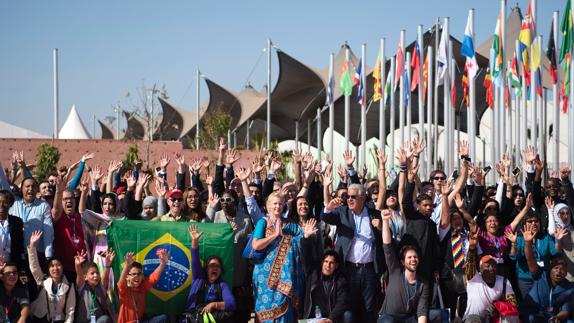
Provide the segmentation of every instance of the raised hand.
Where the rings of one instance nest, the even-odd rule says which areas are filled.
[[[570,165],[566,165],[560,168],[560,178],[563,179],[568,179],[570,178],[572,169]]]
[[[525,228],[520,231],[522,231],[522,235],[525,241],[528,242],[529,242],[533,241],[535,234],[535,232],[532,225],[528,223],[526,223],[524,227]]]
[[[243,182],[248,180],[251,174],[251,169],[241,167],[237,172],[237,177]]]
[[[408,182],[414,182],[415,179],[418,174],[420,163],[418,163],[414,166],[411,166],[408,168],[407,177]]]
[[[331,171],[325,171],[322,175],[322,180],[323,186],[329,186],[331,185],[333,181]]]
[[[313,165],[313,156],[310,152],[306,152],[303,156],[303,161],[302,166],[304,170],[309,170]]]
[[[203,234],[203,232],[199,231],[195,225],[191,225],[188,230],[190,237],[192,240],[193,241],[198,241]]]
[[[89,191],[89,187],[88,182],[86,179],[82,179],[80,182],[80,191],[83,193],[87,193]]]
[[[205,156],[203,157],[202,157],[201,161],[201,165],[202,167],[207,169],[208,171],[210,164],[210,163],[209,159]]]
[[[464,204],[464,200],[461,195],[460,193],[457,193],[454,198],[455,204],[458,209],[464,209],[465,205]]]
[[[345,150],[343,154],[343,158],[348,169],[349,168],[353,168],[353,164],[355,160],[355,158],[351,150]]]
[[[379,169],[385,169],[386,164],[387,160],[384,149],[377,148],[376,152],[377,154],[379,165]]]
[[[86,153],[88,154],[84,154],[81,159],[82,162],[85,162],[93,158],[94,157],[94,153]]]
[[[475,249],[478,243],[478,237],[480,230],[481,229],[477,227],[475,231],[475,232],[470,231],[468,236],[469,240],[469,249]]]
[[[391,219],[392,215],[392,212],[388,209],[383,209],[381,212],[381,217],[383,221],[387,221]]]
[[[224,137],[220,137],[219,140],[219,145],[218,150],[221,151],[225,151],[227,149],[227,145],[226,144],[225,139]]]
[[[533,196],[532,193],[529,193],[525,201],[525,207],[530,208],[528,209],[532,208],[533,204],[534,204],[533,200]]]
[[[219,202],[219,196],[216,194],[212,194],[209,198],[208,208],[209,207],[215,209]]]
[[[165,196],[167,193],[167,186],[165,182],[161,179],[156,179],[155,183],[155,187],[156,193],[158,197],[165,197]]]
[[[281,167],[282,166],[281,161],[279,158],[273,158],[271,162],[270,169],[270,171],[274,173],[278,171]]]
[[[312,218],[304,222],[302,226],[304,238],[308,238],[313,235],[318,231],[318,228],[316,226],[316,220],[313,218]]]
[[[337,169],[337,172],[340,178],[343,179],[344,179],[346,175],[346,171],[344,167],[345,166],[339,165]]]
[[[198,174],[201,169],[202,165],[202,161],[198,158],[194,159],[192,159],[191,163],[190,168],[193,173]]]
[[[412,148],[413,154],[418,155],[424,151],[425,147],[425,145],[422,139],[415,138],[412,142]]]
[[[516,243],[517,237],[517,233],[516,233],[511,230],[506,230],[504,233],[505,237],[512,243]]]
[[[459,143],[459,154],[462,156],[468,156],[469,152],[469,146],[467,141],[465,140],[461,140]]]
[[[159,258],[161,263],[166,264],[169,260],[169,254],[168,250],[164,248],[161,248],[156,251],[156,254],[158,258]]]
[[[213,183],[213,176],[207,176],[205,180],[206,184],[206,185],[211,186]]]
[[[511,164],[511,160],[508,154],[504,153],[501,158],[501,162],[504,167],[508,170],[510,168]]]
[[[264,166],[260,161],[259,159],[254,159],[251,164],[251,171],[256,174],[257,174],[261,173],[264,167]]]
[[[135,176],[133,171],[130,170],[125,173],[125,178],[128,189],[134,189],[137,183],[137,180]]]
[[[122,166],[122,162],[121,161],[113,160],[109,162],[108,171],[109,175],[113,174],[113,173],[118,171],[120,170]]]
[[[87,258],[87,254],[86,250],[81,250],[83,251],[78,251],[74,257],[74,262],[76,265],[80,265],[85,262]]]
[[[403,147],[399,147],[396,151],[396,155],[395,157],[398,161],[400,165],[404,165],[406,166],[408,161],[407,154],[404,148]]]
[[[227,151],[226,158],[225,162],[227,167],[231,167],[234,163],[240,159],[240,155],[238,151],[235,149],[231,149]]]
[[[179,152],[176,152],[174,155],[174,159],[178,165],[178,166],[182,167],[186,165],[185,161],[185,157],[184,157],[183,153]]]
[[[333,199],[328,203],[326,208],[330,210],[333,210],[337,208],[342,205],[342,201],[341,198],[338,197]]]
[[[476,186],[484,186],[484,178],[485,176],[484,171],[481,167],[477,166],[474,169],[475,178],[475,182]]]
[[[90,178],[91,182],[92,185],[97,186],[99,181],[103,176],[102,168],[98,165],[95,165],[89,173]]]
[[[545,204],[548,210],[553,210],[555,205],[555,203],[552,197],[548,196],[546,196],[545,199]]]
[[[537,171],[540,172],[544,169],[545,163],[545,162],[540,159],[538,155],[537,155],[534,161],[534,165]]]
[[[441,192],[443,196],[448,196],[448,195],[451,191],[452,187],[450,183],[443,182],[441,186]]]
[[[43,234],[43,233],[41,230],[37,230],[33,232],[30,238],[30,247],[35,248],[37,244],[37,243],[41,238]]]
[[[300,150],[296,149],[292,152],[293,161],[298,163],[302,162],[302,156]]]
[[[107,252],[105,252],[105,266],[108,267],[112,265],[113,261],[114,260],[116,255],[114,250],[110,248],[109,248]]]
[[[557,227],[554,233],[554,237],[556,241],[559,241],[568,234],[568,230],[562,227]]]
[[[535,150],[533,146],[527,146],[523,151],[523,155],[524,159],[527,163],[532,164],[535,160],[537,155]]]
[[[129,252],[125,255],[124,260],[127,267],[131,266],[135,261],[134,256],[136,255],[132,252]]]
[[[158,161],[159,165],[162,169],[164,169],[168,166],[170,162],[170,158],[168,157],[167,153],[163,153],[160,157],[160,160]]]
[[[137,182],[137,186],[142,187],[140,188],[146,187],[146,186],[149,182],[152,176],[146,173],[140,173],[139,178],[139,179]]]

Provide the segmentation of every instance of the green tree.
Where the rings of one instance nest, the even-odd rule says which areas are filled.
[[[138,155],[139,149],[137,145],[138,144],[134,144],[129,146],[124,161],[123,159],[124,166],[130,169],[132,169],[136,163],[136,162],[140,162],[141,160]]]
[[[200,125],[199,137],[200,141],[200,147],[203,149],[217,149],[219,144],[219,137],[227,137],[228,130],[230,129],[232,118],[228,111],[220,105],[212,111],[204,114],[201,120]]]
[[[34,173],[38,178],[39,182],[45,180],[49,175],[52,172],[56,169],[56,166],[59,161],[61,154],[57,147],[45,143],[38,146],[36,156],[36,165],[34,169]]]

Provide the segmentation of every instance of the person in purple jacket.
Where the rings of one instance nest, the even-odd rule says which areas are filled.
[[[231,316],[236,307],[235,300],[231,289],[227,283],[221,279],[223,271],[221,258],[214,256],[209,256],[205,262],[206,269],[201,266],[199,254],[199,240],[203,233],[198,230],[195,225],[190,225],[189,232],[192,241],[191,248],[191,252],[192,264],[191,268],[193,280],[187,302],[186,309],[181,319],[181,322],[203,322],[203,317],[204,313],[210,313],[217,322],[229,322]]]

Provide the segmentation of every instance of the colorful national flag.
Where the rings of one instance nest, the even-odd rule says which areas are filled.
[[[387,78],[386,79],[384,93],[385,93],[384,98],[385,96],[385,106],[387,106],[390,104],[391,94],[391,89],[392,85],[391,82],[391,78],[393,71],[389,71],[387,74]]]
[[[423,103],[426,99],[426,96],[428,80],[428,65],[429,57],[428,52],[426,56],[425,55],[425,60],[423,66]]]
[[[536,92],[540,98],[541,96],[542,98],[542,87],[543,89],[542,81],[541,70],[539,67],[536,71]]]
[[[573,30],[573,25],[571,7],[571,0],[566,0],[566,6],[564,10],[564,13],[561,25],[562,41],[559,61],[562,63],[565,58],[567,54],[571,52],[574,39]]]
[[[334,82],[335,84],[333,72],[333,67],[331,66],[329,70],[329,76],[327,90],[327,102],[329,106],[333,104],[334,100]]]
[[[457,67],[453,65],[452,67],[453,69],[453,77],[451,91],[451,100],[452,108],[455,109],[456,107],[456,84],[455,79],[456,81],[456,73]]]
[[[379,51],[376,62],[373,72],[373,77],[375,81],[374,84],[374,90],[373,101],[376,102],[380,100],[382,96],[382,87],[381,78],[382,80],[381,71],[381,52]]]
[[[465,68],[464,66],[465,72],[462,76],[462,82],[461,80],[463,91],[463,99],[467,108],[469,108],[469,99],[468,95],[469,91],[468,73],[467,68],[468,70],[468,66],[465,63]]]
[[[419,83],[420,63],[420,52],[418,42],[419,41],[415,41],[411,60],[411,67],[413,67],[411,86],[410,91],[414,91],[417,87]]]
[[[366,97],[364,89],[365,89],[363,79],[362,62],[363,61],[359,61],[359,63],[358,67],[356,71],[355,78],[359,77],[358,78],[359,82],[358,83],[357,96],[356,100],[360,105],[364,105],[366,102]],[[358,72],[358,77],[357,75]]]
[[[461,54],[466,57],[465,70],[468,74],[468,79],[473,80],[478,70],[478,65],[476,59],[474,46],[473,41],[473,32],[471,22],[471,17],[469,12],[463,40],[461,47]]]
[[[339,91],[345,96],[349,96],[352,94],[353,82],[351,78],[349,66],[349,61],[345,60],[342,66],[341,71],[339,83]]]
[[[395,78],[394,91],[396,91],[399,83],[402,72],[404,70],[403,53],[403,44],[399,41],[398,45],[396,57],[395,72]]]
[[[437,64],[437,85],[443,84],[447,68],[448,58],[447,54],[448,40],[448,36],[444,31],[441,33],[441,37],[437,54],[436,58]]]
[[[510,67],[507,72],[511,87],[515,89],[516,93],[516,96],[521,96],[522,92],[521,94],[522,89],[518,71],[518,65],[517,60],[516,53],[514,53],[513,58],[511,62]]]
[[[362,65],[362,59],[360,59],[358,64],[355,70],[354,78],[353,81],[353,85],[355,86],[359,85],[361,77]]]
[[[531,50],[532,62],[532,66],[534,70],[536,70],[540,68],[541,58],[541,48],[540,39],[538,36],[532,43]]]
[[[176,222],[158,222],[127,220],[118,220],[111,223],[107,230],[107,238],[109,247],[115,251],[116,255],[113,266],[116,281],[117,281],[124,265],[123,259],[128,252],[134,252],[136,261],[142,264],[144,275],[148,276],[159,266],[159,260],[155,252],[161,248],[167,249],[170,255],[168,263],[160,279],[150,290],[147,296],[147,305],[146,312],[150,314],[179,314],[185,306],[192,280],[191,271],[191,258],[190,247],[191,243],[188,231],[190,223]],[[203,234],[199,248],[200,256],[203,260],[212,255],[219,256],[223,263],[223,269],[222,277],[229,285],[233,287],[234,232],[229,224],[216,224],[194,223]]]
[[[553,29],[554,31],[554,20],[551,25],[549,38],[547,48],[546,55],[550,63],[549,73],[552,81],[552,84],[556,84],[557,82],[558,77],[557,68],[556,49]]]
[[[494,100],[492,79],[492,77],[489,71],[487,71],[483,84],[486,90],[486,95],[485,100],[489,108],[493,109],[494,105],[493,106]]]
[[[492,46],[490,52],[490,68],[492,80],[495,84],[500,84],[502,67],[502,57],[501,36],[502,32],[501,31],[501,15],[499,15],[497,21],[493,37],[493,41]]]

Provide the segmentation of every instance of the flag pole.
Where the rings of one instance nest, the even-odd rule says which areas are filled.
[[[404,61],[404,43],[406,30],[402,29],[400,33],[400,45],[402,53],[401,54],[401,60],[404,64],[401,66],[396,66],[396,70],[400,70],[399,79],[399,87],[400,91],[399,100],[399,117],[400,141],[400,145],[403,145],[405,140],[405,131],[404,127],[405,123],[405,116],[404,87],[404,82],[403,76],[405,59]]]
[[[437,17],[435,25],[435,45],[436,53],[434,57],[435,85],[433,89],[434,91],[433,116],[434,127],[433,134],[433,159],[432,168],[434,169],[438,168],[438,109],[439,111],[438,102],[438,67],[438,62],[437,58],[439,53],[439,37],[440,23],[440,19],[441,18]],[[430,60],[428,64],[431,64]]]
[[[360,162],[357,167],[358,169],[366,164],[366,111],[366,105],[367,101],[366,92],[366,44],[362,44],[361,49],[362,64],[361,65],[361,72],[360,70],[362,80],[361,81],[363,85],[362,89],[359,89],[362,91],[361,95],[363,99],[361,105],[361,139],[360,158]]]
[[[266,144],[266,148],[270,150],[271,134],[270,126],[271,122],[271,49],[272,43],[270,38],[267,41],[267,106],[266,125],[267,131]]]
[[[395,127],[396,123],[395,100],[394,86],[395,82],[395,74],[394,72],[396,68],[396,57],[390,57],[390,69],[389,73],[391,73],[390,86],[391,87],[390,94],[390,149],[391,155],[395,155]],[[394,169],[394,158],[389,158],[390,165],[390,169]]]
[[[333,160],[334,150],[334,94],[334,83],[331,90],[333,98],[329,103],[329,160]],[[333,79],[334,81],[334,55],[332,52],[330,55],[330,65],[329,69],[330,69],[329,74]]]
[[[427,149],[428,153],[426,155],[427,159],[426,160],[426,177],[430,176],[431,171],[434,166],[432,157],[432,153],[435,149],[434,143],[432,138],[434,137],[433,130],[433,90],[434,86],[433,77],[433,47],[429,46],[427,51],[428,59],[428,72],[427,76],[428,80],[427,89],[427,139],[426,141],[429,149]]]
[[[468,113],[469,118],[468,119],[467,130],[469,133],[468,140],[470,149],[469,154],[472,160],[475,160],[475,164],[477,159],[476,152],[476,109],[475,84],[476,74],[472,79],[468,77],[469,95],[469,99],[470,105]],[[475,44],[474,21],[475,10],[473,8],[469,10],[469,16],[471,27],[471,37],[473,44]]]
[[[559,144],[560,122],[560,108],[558,88],[558,83],[560,85],[558,69],[556,73],[557,78],[555,84],[553,84],[553,94],[552,99],[554,106],[554,125],[553,144],[554,148],[553,161],[554,169],[559,172]],[[558,51],[558,30],[559,12],[555,11],[553,14],[553,30],[552,30],[555,46],[555,51],[550,55],[554,55],[557,63],[558,63],[558,59],[556,55]]]
[[[523,64],[518,64],[517,68],[520,70],[521,84],[522,90],[521,88],[520,109],[520,127],[523,135],[520,136],[520,148],[518,152],[518,156],[521,156],[521,152],[527,147],[528,141],[527,137],[528,129],[528,107],[527,103],[528,97],[526,82],[525,74],[524,73]],[[521,57],[519,47],[519,40],[515,40],[515,49],[517,57]],[[521,159],[516,160],[522,160]]]
[[[299,120],[295,120],[295,150],[299,150],[299,136],[300,138],[299,131]]]
[[[411,86],[412,74],[411,67],[410,63],[412,58],[410,52],[406,52],[405,67],[407,74],[407,83],[404,89],[405,92],[408,96],[408,100],[406,108],[406,129],[407,141],[411,143],[412,137],[411,135],[412,131],[412,104],[410,86]]]
[[[443,112],[444,136],[443,134],[444,142],[444,153],[443,158],[444,162],[443,169],[447,175],[452,171],[450,161],[452,159],[450,155],[450,148],[452,141],[450,141],[450,110],[451,106],[450,87],[450,66],[452,54],[452,50],[449,34],[449,19],[447,16],[444,20],[442,33],[446,33],[447,45],[448,43],[447,57],[447,61],[445,65],[445,70],[446,68],[443,84]]]
[[[311,130],[312,126],[312,121],[309,117],[309,119],[307,119],[307,152],[309,152],[310,154],[311,148],[311,142],[312,134]]]
[[[196,73],[196,132],[195,136],[196,146],[196,150],[200,149],[199,131],[200,123],[199,124],[200,117],[199,119],[200,113],[200,85],[201,73],[199,69],[200,68],[197,68]]]
[[[59,135],[59,88],[58,65],[58,48],[54,48],[53,51],[53,109],[54,113],[53,118],[53,138],[58,139]]]
[[[345,150],[349,150],[350,127],[350,96],[345,96],[345,102],[344,119],[345,125],[344,123],[345,143]],[[350,69],[350,64],[349,59],[350,55],[349,51],[349,47],[345,42],[345,59],[348,64],[347,68]]]
[[[506,0],[501,0],[500,4],[501,6],[500,10],[501,20],[501,46],[502,58],[500,76],[499,103],[499,109],[498,111],[500,132],[498,137],[499,141],[499,148],[497,158],[503,153],[507,152],[506,142],[506,118],[505,114],[506,110],[506,84],[505,61],[506,37],[505,33],[506,27]]]
[[[424,100],[423,96],[424,90],[424,81],[423,76],[424,60],[425,56],[424,55],[423,32],[423,25],[419,25],[417,32],[417,40],[418,44],[419,52],[418,87],[418,126],[419,140],[424,141],[425,137],[424,132]],[[426,178],[429,174],[426,167],[422,167],[423,178]],[[421,157],[420,155],[421,161],[425,161],[427,157],[426,151],[423,152]]]
[[[316,156],[317,160],[321,160],[322,144],[322,134],[321,115],[321,108],[317,108],[316,126],[317,132],[317,154]]]
[[[381,79],[381,98],[379,101],[379,148],[383,151],[385,151],[386,137],[386,118],[384,106],[386,101],[385,86],[386,88],[386,68],[385,45],[386,39],[381,37],[380,42],[380,53],[381,51],[380,63],[381,73],[380,71]],[[395,152],[391,152],[391,156],[392,154]]]

